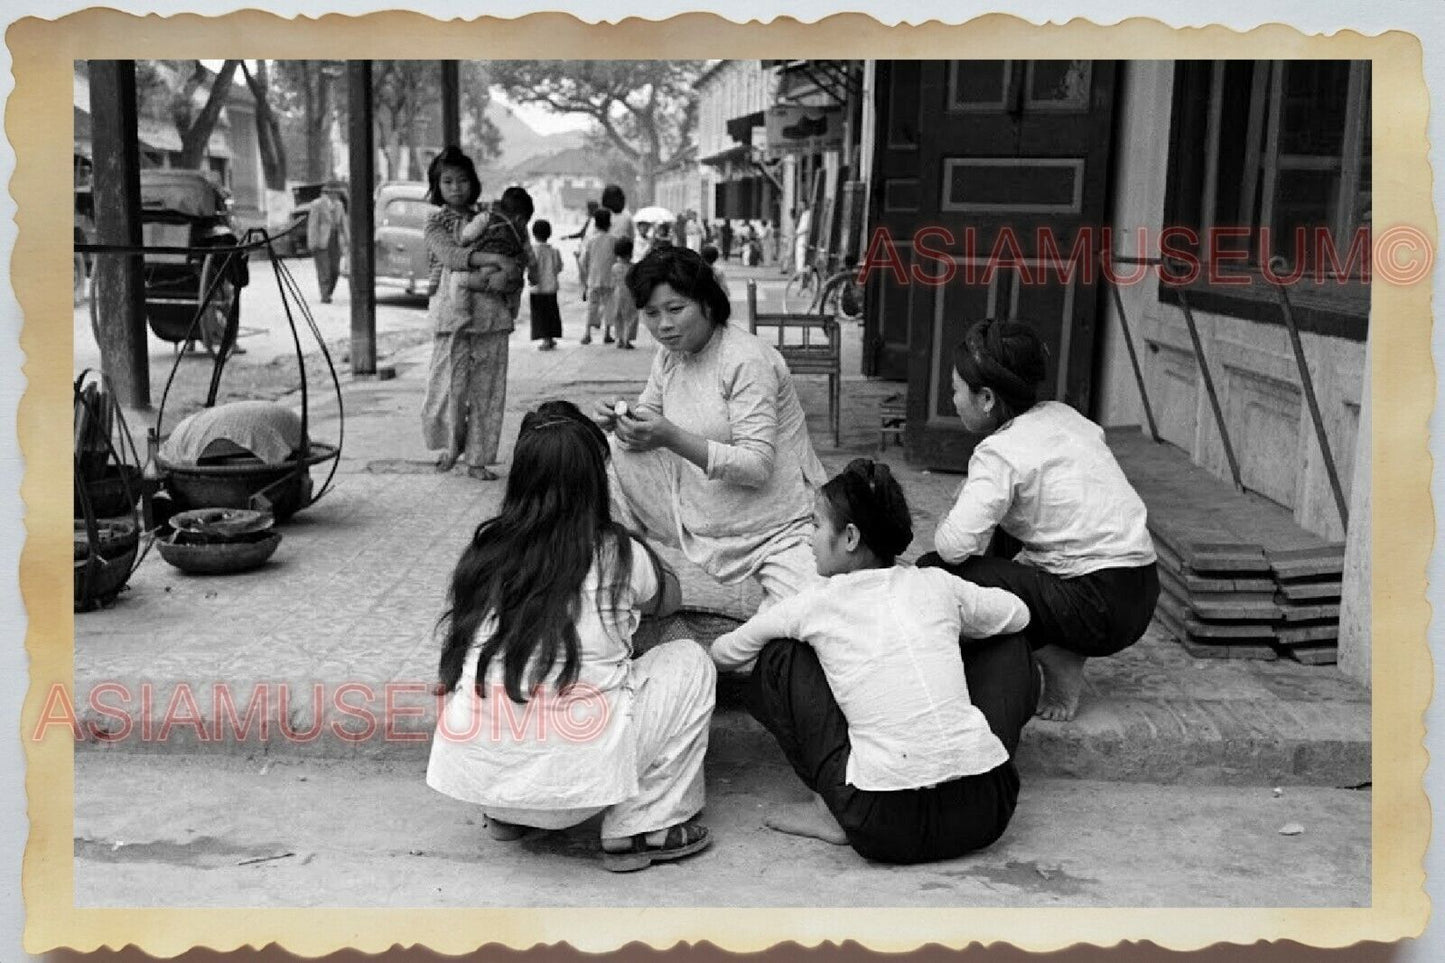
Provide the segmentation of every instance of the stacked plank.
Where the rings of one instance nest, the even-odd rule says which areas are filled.
[[[1310,664],[1336,662],[1343,549],[1297,526],[1288,510],[1249,492],[1241,493],[1192,463],[1184,452],[1168,444],[1155,444],[1137,431],[1109,431],[1109,445],[1149,510],[1149,527],[1158,554],[1161,591],[1156,617],[1192,656],[1216,658],[1276,659],[1282,654]]]

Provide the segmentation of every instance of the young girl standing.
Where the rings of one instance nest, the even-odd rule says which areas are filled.
[[[569,828],[602,812],[603,867],[625,872],[694,854],[709,845],[708,830],[693,820],[704,804],[703,767],[717,675],[703,648],[688,638],[664,643],[633,659],[631,640],[642,614],[668,614],[681,601],[676,578],[647,547],[610,518],[607,478],[608,443],[604,433],[569,402],[552,401],[523,417],[500,515],[478,526],[452,577],[440,669],[441,688],[448,693],[431,752],[426,782],[442,793],[482,806],[494,839],[517,839],[529,829]]]
[[[1114,654],[1141,638],[1150,621],[1160,592],[1153,544],[1146,526],[1147,510],[1109,451],[1101,428],[1064,403],[1036,400],[1037,387],[1046,375],[1046,350],[1032,328],[1020,322],[979,321],[970,328],[954,352],[954,403],[965,429],[987,435],[974,450],[958,501],[935,531],[935,552],[920,558],[919,566],[936,565],[977,584],[1003,587],[1022,598],[1031,612],[1030,640],[1045,675],[1040,717],[1065,721],[1075,714],[1082,688],[1084,659]]]
[[[428,170],[428,200],[438,208],[427,218],[425,237],[437,276],[427,313],[435,334],[422,413],[423,435],[428,448],[442,451],[436,462],[439,471],[449,471],[461,457],[470,476],[488,481],[498,477],[486,466],[496,461],[505,400],[509,339],[519,303],[522,271],[517,259],[473,249],[461,242],[460,232],[474,213],[481,186],[471,159],[455,146],[449,146],[435,157]],[[472,292],[471,298],[456,298],[452,274],[490,266],[498,267],[502,280],[493,279],[492,290]]]
[[[823,486],[815,502],[813,550],[824,583],[780,602],[714,642],[710,655],[721,669],[741,668],[757,660],[744,690],[749,711],[773,734],[797,774],[815,794],[810,804],[778,807],[764,817],[772,829],[850,845],[862,856],[884,862],[909,863],[951,858],[988,845],[1002,834],[1014,811],[1020,782],[1011,757],[1038,693],[1038,680],[1025,638],[1016,634],[1029,622],[1021,600],[1004,590],[976,586],[941,571],[893,565],[912,538],[910,515],[902,490],[885,466],[860,458]]]

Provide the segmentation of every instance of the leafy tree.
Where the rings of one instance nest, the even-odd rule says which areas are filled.
[[[704,66],[702,61],[597,61],[493,61],[487,65],[492,78],[513,101],[545,105],[555,112],[586,115],[594,120],[609,143],[636,168],[639,186],[638,204],[652,202],[657,169],[686,147],[697,122],[696,82]]]
[[[214,76],[199,60],[179,61],[137,61],[137,87],[138,109],[148,116],[171,118],[182,144],[179,166],[199,169],[203,164],[208,144],[228,95],[239,60],[226,60]],[[204,103],[198,110],[196,104],[197,93],[208,83],[209,90]]]
[[[265,182],[269,190],[284,190],[286,186],[287,167],[285,150],[278,119],[272,107],[268,65],[266,60],[257,60],[254,74],[244,61],[240,61],[240,66],[255,103],[255,119],[259,150]]]
[[[279,115],[291,151],[304,156],[304,176],[307,181],[317,182],[335,176],[330,142],[334,115],[345,113],[344,60],[277,60],[271,62],[273,108]]]
[[[405,155],[412,178],[424,176],[427,157],[423,150],[442,147],[440,69],[438,61],[375,61],[373,65],[373,103],[378,143],[386,158],[389,176],[394,177],[402,170],[402,159]],[[476,161],[483,162],[498,155],[501,135],[486,115],[490,94],[484,65],[472,61],[462,63],[460,71],[459,107],[463,123],[463,145]]]

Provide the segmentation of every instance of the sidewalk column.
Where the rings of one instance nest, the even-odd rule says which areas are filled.
[[[374,271],[374,158],[372,78],[371,60],[348,61],[347,68],[349,100],[349,175],[351,343],[350,367],[353,374],[374,374],[376,370],[376,341]]]
[[[439,62],[441,67],[441,92],[443,145],[460,145],[459,67],[459,62],[455,60],[444,60]]]
[[[95,223],[98,243],[138,247],[142,242],[135,74],[134,60],[92,60],[89,65]],[[98,335],[102,369],[115,387],[120,403],[130,408],[145,409],[150,406],[146,324],[145,320],[143,260],[141,255],[107,254],[96,255],[92,296],[97,299]]]
[[[1338,647],[1339,669],[1350,678],[1368,688],[1372,687],[1371,670],[1372,637],[1371,633],[1372,549],[1372,526],[1371,507],[1372,459],[1370,347],[1366,342],[1364,373],[1349,502],[1349,526],[1346,536]]]

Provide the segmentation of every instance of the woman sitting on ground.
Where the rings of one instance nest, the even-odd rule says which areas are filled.
[[[1038,696],[1038,678],[1026,639],[1017,633],[1029,622],[1025,605],[1009,592],[972,585],[938,570],[893,565],[913,536],[904,494],[885,466],[860,458],[824,486],[816,502],[813,547],[823,584],[775,605],[714,642],[710,655],[721,669],[737,669],[756,661],[743,692],[750,712],[773,734],[797,774],[814,794],[811,803],[778,808],[765,816],[765,824],[780,831],[852,846],[862,856],[883,862],[910,863],[952,858],[988,845],[1002,835],[1015,809],[1020,780],[1010,757]]]
[[[631,640],[642,614],[668,614],[681,600],[676,578],[646,545],[618,526],[609,513],[606,468],[608,448],[604,434],[572,404],[555,400],[524,416],[500,514],[478,526],[452,577],[440,665],[440,687],[448,694],[431,751],[426,783],[439,792],[482,806],[493,838],[513,841],[532,829],[570,828],[602,812],[603,866],[611,871],[628,871],[697,853],[709,843],[707,829],[693,820],[704,804],[703,768],[717,676],[703,649],[689,638],[663,643],[634,658]]]
[[[1046,377],[1046,349],[1030,326],[1017,322],[979,321],[970,328],[954,352],[954,404],[965,429],[987,435],[975,448],[957,502],[935,531],[935,552],[920,558],[919,566],[937,565],[977,584],[1005,588],[1023,599],[1032,615],[1029,635],[1045,677],[1039,716],[1052,720],[1069,720],[1078,708],[1085,658],[1112,655],[1140,639],[1150,622],[1160,592],[1154,547],[1146,526],[1146,509],[1105,443],[1102,429],[1066,404],[1037,400],[1037,387]]]
[[[827,476],[814,451],[790,372],[778,351],[741,327],[728,324],[731,306],[712,269],[698,252],[671,246],[652,250],[629,270],[626,283],[649,331],[659,343],[646,386],[634,405],[616,400],[599,403],[592,414],[601,427],[615,433],[611,466],[613,514],[624,524],[655,539],[678,545],[687,557],[723,583],[733,583],[752,576],[760,583],[768,602],[795,594],[818,580],[810,544],[813,493]]]

